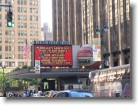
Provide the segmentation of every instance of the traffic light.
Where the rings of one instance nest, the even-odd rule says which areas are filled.
[[[7,27],[12,27],[13,26],[12,17],[13,13],[10,11],[8,11],[7,14]]]

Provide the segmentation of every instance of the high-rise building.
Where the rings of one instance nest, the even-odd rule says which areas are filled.
[[[50,28],[50,26],[49,28],[48,23],[44,23],[43,25],[42,32],[43,40],[46,41],[53,41],[52,31],[51,33]]]
[[[6,65],[6,68],[13,69],[16,67],[21,67],[25,65],[31,66],[30,65],[31,61],[30,50],[30,46],[33,42],[35,40],[41,40],[41,27],[40,8],[40,4],[39,0],[0,0],[0,4],[9,4],[9,2],[11,3],[12,7],[10,8],[13,13],[13,27],[7,27],[7,22],[6,24],[7,18],[7,11],[9,11],[9,7],[0,7],[0,67],[4,65]],[[25,48],[25,43],[27,44]]]
[[[92,43],[94,38],[98,38],[99,37],[101,38],[102,56],[102,60],[106,61],[110,61],[110,66],[117,66],[127,64],[129,64],[131,59],[130,54],[131,40],[132,32],[132,24],[131,13],[130,0],[82,0],[82,26],[83,30],[82,31],[82,35],[84,39],[83,44],[86,44],[86,39],[85,41],[86,35],[86,30],[88,33],[88,43]],[[87,31],[86,28],[86,19],[87,21]],[[107,28],[108,25],[108,30]],[[87,14],[86,12],[87,10]]]
[[[52,16],[53,20],[52,18],[53,24],[52,23],[53,36],[53,40],[56,41],[69,41],[72,43],[70,44],[77,45],[82,45],[82,26],[81,21],[82,23],[81,12],[81,0],[52,0]]]

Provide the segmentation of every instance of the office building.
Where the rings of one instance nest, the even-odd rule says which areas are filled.
[[[43,25],[42,32],[42,36],[44,41],[53,41],[53,39],[52,32],[50,30],[50,26],[49,28],[48,23],[44,23]]]
[[[31,61],[30,50],[30,46],[34,40],[41,40],[41,27],[40,8],[40,4],[39,0],[0,0],[0,4],[9,4],[9,1],[12,6],[10,9],[13,13],[13,27],[7,27],[7,11],[9,11],[9,7],[0,7],[0,67],[4,65],[6,65],[6,69],[13,69],[17,67],[21,67],[25,65],[31,66],[30,65]],[[25,46],[25,42],[27,43],[28,51],[26,51],[27,55],[25,55],[24,46]]]
[[[82,33],[82,26],[81,21],[82,23],[81,12],[81,0],[52,0],[52,16],[53,20],[52,18],[53,23],[52,24],[53,36],[53,40],[56,41],[70,41],[72,45],[82,45],[82,35],[81,37]]]
[[[109,61],[110,62],[110,66],[117,66],[127,64],[129,64],[131,59],[130,50],[131,47],[132,25],[131,13],[130,0],[82,0],[82,28],[83,28],[82,32],[83,44],[86,44],[86,38],[89,38],[88,39],[88,43],[92,43],[94,38],[99,38],[100,36],[101,40],[102,54],[103,54],[102,59],[104,65],[105,65],[105,61]],[[86,26],[86,19],[87,21],[87,29]],[[86,37],[86,31],[88,36]],[[87,10],[87,14],[86,12]]]

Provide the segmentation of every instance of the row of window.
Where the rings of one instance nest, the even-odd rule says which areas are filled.
[[[15,46],[5,46],[5,51],[15,51]],[[23,52],[24,50],[24,46],[18,46],[18,52]],[[2,46],[0,46],[0,51],[4,51],[2,49]]]
[[[27,13],[27,7],[17,7],[17,12],[20,13]],[[38,8],[31,8],[29,9],[30,13],[38,13]],[[5,11],[7,11],[6,9]]]
[[[5,43],[15,43],[15,39],[13,38],[5,38]],[[2,38],[0,38],[0,43],[2,43]]]
[[[5,59],[15,59],[15,54],[5,54]],[[24,59],[24,54],[18,54],[18,59]],[[0,54],[0,59],[2,59],[2,54]]]
[[[4,0],[0,0],[0,3],[3,3],[8,4],[9,2],[13,4],[14,4],[14,1],[16,2],[17,1],[17,4],[20,5],[27,5],[28,1],[30,4],[31,5],[38,5],[38,0],[29,0],[31,1],[28,0],[5,0],[5,2],[1,2]]]
[[[27,5],[27,2],[29,1],[30,5],[38,5],[38,0],[30,0],[30,1],[28,0],[18,0],[17,3],[19,5]]]
[[[15,46],[5,46],[5,51],[15,51]],[[0,46],[0,51],[4,51],[2,49],[2,46]]]
[[[27,31],[25,30],[19,30],[18,32],[18,36],[27,36]],[[13,30],[6,30],[5,33],[5,35],[11,35],[11,36],[15,35],[15,31]],[[30,36],[38,36],[38,31],[31,31],[30,34]],[[0,30],[0,35],[2,35],[2,30]],[[34,27],[33,26],[33,28],[34,28]]]
[[[6,61],[5,63],[6,67],[16,67],[15,64],[15,62],[14,61],[10,62]],[[23,62],[18,62],[18,67],[21,67],[25,65],[25,63]],[[2,67],[2,61],[0,61],[0,67]]]
[[[18,23],[17,26],[18,24],[18,28],[28,28],[28,24],[26,23]],[[38,29],[38,24],[37,23],[35,24],[36,23],[31,23],[30,26],[30,28],[33,28],[34,30],[34,28]],[[4,22],[0,22],[0,27],[3,27],[2,23]],[[4,25],[7,29],[7,23],[6,23]],[[0,34],[1,36],[2,32],[0,29]],[[13,28],[14,26],[14,21],[13,23]],[[13,33],[15,32],[13,31],[12,31]],[[8,35],[10,34],[5,34]],[[6,31],[5,33],[7,33]],[[8,33],[10,33],[9,31]],[[12,35],[11,33],[10,35]]]
[[[15,43],[15,38],[5,38],[5,43],[8,43],[6,44],[11,43],[9,44],[14,43]],[[27,38],[18,38],[18,44],[24,44],[24,43],[26,39]],[[34,43],[32,42],[38,39],[32,38],[30,40],[30,44]],[[2,38],[0,38],[0,43],[2,43]],[[34,34],[34,36],[35,36],[35,35]],[[0,49],[0,51],[1,51],[1,50]]]
[[[27,20],[27,15],[18,15],[18,20]],[[30,21],[38,21],[38,16],[32,15],[30,15]],[[5,14],[5,21],[7,18],[7,14]],[[0,14],[0,19],[2,19],[2,14]],[[14,21],[14,17],[13,15],[13,19]]]

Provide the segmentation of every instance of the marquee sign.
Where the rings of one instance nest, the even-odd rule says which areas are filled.
[[[42,67],[56,67],[58,66],[63,67],[72,66],[72,46],[70,45],[48,45],[38,44],[40,45],[35,45],[34,48],[34,56],[35,60],[40,60],[41,66]]]

